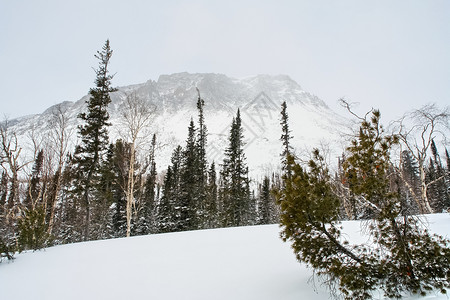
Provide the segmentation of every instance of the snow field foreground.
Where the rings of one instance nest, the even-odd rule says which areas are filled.
[[[156,299],[161,300],[251,300],[330,299],[325,288],[311,282],[312,271],[296,261],[289,243],[284,243],[279,237],[280,228],[276,225],[257,226],[196,231],[154,235],[82,243],[53,247],[41,251],[18,254],[13,262],[4,261],[0,266],[0,299],[5,300],[27,299],[44,300]],[[450,214],[436,214],[423,219],[432,232],[450,237]],[[344,222],[345,232],[352,241],[358,242],[365,240],[360,235],[361,230],[359,222]],[[432,294],[424,298],[431,299],[448,299],[446,295]],[[421,297],[412,296],[404,298],[417,299]]]

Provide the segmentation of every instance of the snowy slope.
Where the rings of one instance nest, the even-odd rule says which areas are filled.
[[[55,247],[40,251],[19,254],[13,263],[4,262],[0,264],[0,299],[15,300],[33,299],[38,300],[93,300],[106,299],[110,300],[137,299],[182,300],[287,300],[310,299],[327,300],[329,296],[324,288],[311,282],[311,271],[296,261],[288,244],[282,242],[278,236],[280,230],[277,225],[259,226],[198,231],[155,235],[75,244]],[[450,237],[450,214],[445,214],[428,216],[430,229],[445,236]],[[351,239],[356,240],[361,239],[359,222],[345,222],[345,228]],[[445,295],[431,294],[425,299],[448,299]],[[420,299],[415,296],[405,296],[406,299]]]
[[[280,142],[281,130],[279,122],[282,101],[287,101],[291,129],[294,136],[292,143],[296,149],[317,147],[323,141],[328,141],[340,155],[340,148],[336,146],[340,131],[345,131],[346,120],[332,111],[322,100],[304,90],[294,81],[286,75],[259,75],[240,79],[230,78],[221,74],[202,74],[177,73],[169,75],[161,75],[158,80],[119,88],[118,92],[112,94],[112,102],[109,108],[111,119],[110,138],[114,140],[119,137],[120,125],[119,109],[127,94],[133,93],[155,105],[157,109],[151,131],[156,133],[160,146],[156,154],[157,163],[160,170],[166,168],[173,150],[179,144],[184,146],[190,119],[197,121],[196,100],[198,87],[205,102],[205,120],[209,132],[207,154],[210,160],[221,164],[232,119],[240,108],[250,173],[261,174],[276,170],[279,165],[279,155],[282,147]],[[48,125],[53,107],[41,114],[12,120],[13,128],[18,134],[22,146],[33,145],[29,140],[32,132],[35,137],[46,137],[51,129]],[[69,125],[72,130],[72,145],[76,143],[78,120],[76,115],[85,110],[85,101],[89,98],[85,96],[76,102],[64,102],[63,105],[70,120]],[[28,149],[29,154],[34,152]]]

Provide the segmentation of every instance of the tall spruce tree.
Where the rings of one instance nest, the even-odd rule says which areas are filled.
[[[37,155],[33,167],[32,171],[31,178],[28,185],[27,192],[24,203],[27,209],[34,209],[35,206],[40,199],[39,199],[42,195],[42,190],[40,185],[41,183],[41,176],[43,165],[43,158],[44,160],[43,150],[40,150]]]
[[[204,110],[203,110],[205,103],[201,97],[199,89],[197,87],[198,97],[197,101],[198,119],[198,126],[196,144],[197,154],[196,179],[197,183],[196,192],[197,203],[196,208],[196,215],[198,216],[198,220],[197,224],[198,228],[204,228],[207,226],[210,216],[208,216],[207,189],[208,181],[207,183],[208,175],[208,166],[206,154],[207,138],[207,128],[205,123],[204,114]]]
[[[139,215],[138,234],[148,234],[155,232],[156,219],[155,221],[156,201],[157,200],[156,193],[156,186],[157,174],[155,157],[156,141],[156,134],[154,134],[152,138],[151,148],[149,155],[149,168],[150,168],[145,180],[144,189],[143,193],[141,197],[142,205]]]
[[[181,188],[181,176],[182,170],[183,150],[181,146],[177,146],[172,154],[171,160],[171,164],[168,168],[164,180],[162,189],[162,196],[157,208],[157,223],[158,231],[163,233],[176,231],[181,227],[180,223],[181,215],[180,211],[182,203],[181,202],[182,193]]]
[[[282,154],[281,152],[282,163],[282,167],[286,172],[287,176],[291,176],[290,164],[288,164],[288,156],[293,155],[292,150],[293,150],[291,144],[290,146],[290,141],[293,137],[291,136],[291,132],[289,128],[289,119],[287,111],[287,105],[285,101],[282,103],[281,118],[280,124],[282,128],[282,134],[280,140],[282,141],[283,149]]]
[[[417,163],[411,155],[409,151],[405,150],[401,153],[401,175],[406,185],[402,194],[403,201],[404,203],[402,205],[408,214],[415,214],[419,213],[419,208],[416,203],[414,199],[416,195],[420,194],[420,183],[419,172]]]
[[[98,229],[103,231],[103,235],[107,234],[111,237],[122,237],[126,236],[127,227],[126,210],[126,195],[124,187],[128,183],[129,155],[129,145],[118,139],[115,143],[110,145],[105,158],[102,163],[99,196],[97,207],[101,205],[101,209],[96,211],[101,212],[102,223],[108,225]],[[106,212],[112,207],[112,211]],[[104,231],[108,228],[108,232]]]
[[[268,176],[265,176],[262,183],[259,187],[258,206],[258,224],[270,224],[272,220],[271,216],[271,212],[273,209],[271,203],[272,201],[270,191],[270,180]]]
[[[208,181],[206,191],[207,189],[206,204],[205,208],[206,210],[206,217],[205,222],[206,220],[205,228],[214,228],[219,225],[218,218],[218,195],[217,176],[216,171],[215,164],[216,163],[212,162],[208,171]]]
[[[435,212],[441,212],[448,208],[448,204],[450,201],[449,197],[449,193],[446,181],[445,169],[442,164],[440,156],[436,144],[433,138],[431,141],[431,146],[432,158],[430,158],[430,162],[426,172],[427,180],[429,184],[428,194],[430,195],[430,202],[432,207]]]
[[[78,178],[76,190],[81,199],[85,211],[84,230],[84,240],[89,240],[90,236],[91,214],[91,207],[95,198],[94,195],[99,179],[99,169],[105,152],[108,146],[108,137],[109,115],[107,109],[111,101],[110,94],[118,89],[111,87],[111,81],[114,75],[110,75],[108,70],[109,64],[113,51],[111,50],[109,41],[108,39],[100,52],[99,50],[95,56],[99,61],[99,65],[96,74],[95,87],[90,89],[89,93],[90,97],[86,102],[88,111],[78,115],[78,118],[85,123],[78,127],[81,143],[76,147],[74,155],[74,161],[77,166],[78,174]]]
[[[233,118],[229,138],[229,144],[225,151],[225,157],[223,161],[221,175],[221,183],[220,192],[222,204],[222,222],[224,226],[238,226],[247,225],[247,220],[246,218],[249,214],[250,194],[248,174],[248,169],[246,163],[246,158],[244,152],[244,142],[243,129],[239,109],[235,118]]]
[[[198,155],[196,143],[196,129],[193,120],[191,119],[188,129],[188,137],[186,141],[186,147],[183,152],[183,156],[181,180],[181,195],[178,208],[179,210],[178,231],[197,229],[198,223],[197,213],[196,212],[199,205],[198,190],[199,183],[198,170]]]

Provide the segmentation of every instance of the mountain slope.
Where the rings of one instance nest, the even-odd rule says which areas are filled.
[[[333,149],[337,149],[339,133],[346,130],[346,120],[333,112],[317,97],[301,89],[300,85],[285,75],[272,76],[261,75],[239,79],[230,78],[221,74],[200,74],[179,73],[170,75],[161,75],[158,80],[119,88],[118,92],[112,94],[112,102],[109,108],[112,126],[110,133],[112,141],[119,137],[120,125],[120,107],[127,94],[134,93],[138,96],[154,104],[157,109],[151,130],[156,133],[161,146],[157,152],[157,160],[159,167],[165,168],[169,161],[172,150],[180,143],[183,147],[187,132],[187,127],[191,118],[197,119],[196,103],[198,87],[205,102],[205,119],[209,134],[207,154],[211,161],[221,162],[227,139],[232,118],[236,115],[236,110],[240,108],[246,143],[246,151],[251,172],[258,174],[266,173],[277,169],[279,165],[279,154],[281,150],[279,139],[281,135],[279,120],[282,101],[287,101],[291,127],[294,137],[292,144],[298,149],[317,147],[323,141],[330,143]],[[13,120],[15,130],[19,135],[20,139],[26,141],[32,130],[35,135],[47,136],[49,120],[55,107],[51,107],[41,114]],[[88,95],[76,102],[63,102],[62,106],[69,117],[69,125],[72,130],[72,145],[76,143],[76,127],[80,124],[77,115],[85,109],[85,103]]]
[[[258,226],[198,231],[153,235],[82,243],[53,247],[42,251],[19,254],[13,263],[4,262],[0,264],[0,295],[2,299],[15,300],[29,299],[42,300],[152,299],[167,300],[280,300],[309,299],[326,300],[330,298],[324,287],[311,281],[312,272],[304,265],[297,262],[288,244],[282,242],[278,235],[280,230],[277,225]],[[448,237],[450,233],[450,214],[439,214],[427,216],[431,231]],[[344,222],[345,233],[355,242],[364,242],[359,221]],[[447,299],[446,295],[430,294],[426,299]],[[419,299],[418,297],[405,295],[404,299]],[[383,299],[378,294],[374,299]]]

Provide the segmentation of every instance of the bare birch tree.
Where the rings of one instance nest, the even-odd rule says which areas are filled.
[[[51,234],[53,229],[58,196],[61,189],[62,181],[62,172],[66,156],[68,152],[69,141],[74,129],[69,127],[70,118],[65,107],[61,103],[53,108],[51,117],[48,122],[49,136],[51,143],[50,151],[56,162],[56,170],[53,177],[53,182],[49,197],[50,199],[50,214],[48,228],[48,233]]]
[[[6,214],[8,220],[8,214],[10,214],[13,209],[19,207],[14,204],[18,200],[19,182],[19,172],[32,161],[22,160],[21,152],[22,154],[22,147],[20,147],[16,133],[10,129],[8,120],[6,118],[0,125],[0,166],[5,173],[10,183],[10,191],[8,196]]]
[[[429,104],[404,115],[400,120],[396,122],[398,134],[401,141],[401,147],[409,151],[412,157],[418,164],[418,168],[420,183],[420,196],[415,190],[413,186],[402,176],[405,172],[399,172],[400,176],[418,205],[421,213],[431,213],[433,212],[428,195],[428,190],[429,186],[445,178],[441,176],[431,181],[427,182],[426,173],[426,163],[432,140],[436,138],[444,140],[449,133],[450,127],[449,128],[450,113],[449,108],[439,109],[435,104]],[[402,164],[400,160],[400,169]]]
[[[121,122],[123,126],[120,133],[123,140],[129,143],[130,149],[129,165],[127,186],[125,187],[126,201],[126,207],[127,229],[126,236],[129,237],[131,230],[131,225],[132,211],[135,206],[134,191],[135,193],[135,174],[136,154],[149,135],[149,127],[151,124],[156,111],[156,106],[150,102],[134,93],[128,94],[120,109]]]

